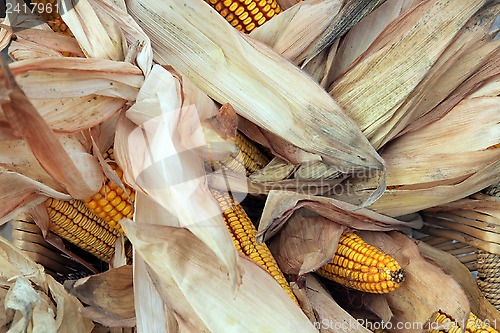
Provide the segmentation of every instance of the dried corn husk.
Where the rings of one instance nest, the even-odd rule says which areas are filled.
[[[271,47],[278,53],[298,65],[305,58],[305,54],[314,46],[320,36],[330,25],[340,10],[342,3],[338,0],[332,0],[320,1],[316,0],[314,1],[303,1],[251,32],[250,35],[253,39],[260,41]]]
[[[50,276],[45,274],[42,266],[38,265],[18,249],[10,244],[6,239],[0,237],[0,261],[1,273],[0,284],[5,287],[0,289],[0,299],[3,310],[0,316],[0,327],[3,331],[16,332],[76,332],[80,333],[91,332],[93,326],[92,321],[83,317],[80,312],[84,307],[75,297],[68,294],[63,287]]]
[[[259,240],[270,239],[283,226],[296,210],[304,207],[330,220],[343,226],[360,230],[384,231],[393,230],[404,230],[411,227],[417,229],[421,227],[422,223],[421,219],[417,218],[407,221],[399,220],[373,212],[373,211],[341,201],[325,197],[300,194],[286,191],[278,191],[274,190],[269,192],[259,225],[259,232],[258,236]]]
[[[477,97],[465,99],[441,119],[417,131],[404,134],[385,148],[382,154],[388,165],[387,184],[388,189],[381,198],[370,207],[375,211],[393,216],[403,215],[427,208],[461,199],[499,181],[500,149],[490,149],[500,141],[500,114],[498,110],[499,97]],[[346,184],[346,192],[338,193],[335,197],[354,203],[361,203],[376,185],[354,180],[351,184]]]
[[[351,1],[346,1],[338,14],[327,29],[322,35],[312,49],[307,53],[303,59],[305,64],[307,63],[330,45],[332,45],[335,40],[342,36],[351,28],[363,18],[368,15],[379,6],[385,2],[385,0],[349,0]],[[302,59],[298,61],[301,62]]]
[[[415,0],[387,0],[371,13],[364,18],[357,24],[353,26],[341,41],[332,68],[332,72],[330,75],[336,78],[358,58],[391,22],[404,12],[411,3]]]
[[[127,52],[127,47],[124,35],[116,22],[106,13],[102,11],[94,11],[88,0],[78,0],[77,6],[71,2],[64,2],[60,4],[60,11],[62,18],[71,30],[85,55],[90,58],[105,59],[123,61]]]
[[[209,119],[217,115],[218,110],[214,103],[186,79],[175,77],[164,68],[156,65],[152,70],[141,89],[136,102],[118,122],[115,140],[115,157],[124,173],[125,180],[138,191],[147,195],[141,208],[137,203],[135,220],[144,223],[152,223],[187,228],[208,245],[227,266],[235,287],[239,282],[239,275],[236,264],[236,250],[222,218],[218,205],[208,190],[203,158],[207,156],[222,156],[231,152],[234,146],[208,127],[201,126]],[[169,218],[165,218],[165,212],[169,212]]]
[[[316,270],[325,264],[331,262],[337,248],[338,240],[347,227],[333,222],[322,216],[317,215],[305,209],[300,209],[295,211],[280,232],[273,240],[270,248],[278,263],[282,271],[287,274],[298,275],[302,275]]]
[[[81,141],[74,135],[55,135],[17,84],[8,68],[3,66],[4,79],[2,83],[4,93],[1,103],[3,114],[5,120],[1,126],[10,129],[4,133],[2,144],[5,148],[2,152],[4,163],[0,176],[5,187],[4,198],[9,200],[2,201],[2,221],[12,218],[19,210],[23,206],[33,207],[42,201],[43,193],[62,199],[68,199],[67,193],[76,198],[86,198],[99,190],[103,177],[101,169],[96,159],[88,153]]]
[[[220,332],[239,332],[248,328],[260,332],[282,332],[296,330],[303,332],[317,332],[301,310],[269,274],[256,265],[252,260],[242,256],[237,260],[244,269],[242,283],[236,292],[231,289],[226,266],[217,258],[213,252],[196,237],[185,229],[145,224],[140,226],[126,220],[122,225],[137,251],[143,257],[149,268],[149,272],[164,301],[174,312],[178,322],[198,331],[203,328],[209,331]],[[195,326],[201,322],[204,326]],[[278,314],[275,309],[280,309]],[[210,309],[206,308],[210,303]]]
[[[16,40],[11,43],[8,50],[9,56],[15,61],[43,58],[49,57],[54,58],[63,58],[62,52],[66,52],[78,57],[84,57],[84,55],[75,39],[69,36],[57,33],[51,30],[47,24],[40,22],[39,27],[44,29],[27,29],[16,32]],[[6,31],[4,28],[2,31]]]
[[[100,274],[98,274],[75,281],[69,280],[65,282],[65,286],[66,290],[88,306],[84,309],[83,314],[88,318],[105,326],[112,327],[131,327],[135,326],[135,319],[132,266],[122,266]]]
[[[283,11],[287,10],[288,9],[298,3],[302,1],[303,0],[277,0],[277,2],[280,6]]]
[[[476,12],[489,1],[484,0],[472,1],[447,1],[436,0],[426,1],[415,7],[393,24],[387,27],[384,32],[365,54],[361,60],[334,83],[330,92],[335,99],[359,125],[363,132],[377,148],[390,139],[387,135],[393,127],[386,125],[404,120],[408,124],[408,119],[403,119],[407,112],[397,113],[399,108],[411,95],[443,53],[452,42],[459,31]],[[420,24],[423,20],[427,24]]]
[[[220,103],[229,102],[239,114],[265,129],[278,135],[301,149],[320,155],[328,163],[334,163],[347,170],[371,168],[382,169],[382,162],[360,134],[350,119],[346,117],[333,100],[325,96],[323,90],[302,72],[272,51],[258,44],[236,31],[221,17],[201,0],[194,1],[173,1],[161,4],[154,1],[129,1],[128,10],[146,32],[155,31],[151,36],[156,62],[171,65],[191,79],[195,84]]]
[[[443,116],[464,97],[463,93],[452,99],[448,97],[468,79],[476,73],[484,70],[483,79],[498,74],[499,70],[483,68],[491,61],[500,55],[500,41],[492,41],[493,36],[489,30],[500,10],[500,4],[487,6],[481,10],[464,26],[427,74],[426,78],[416,87],[414,92],[409,97],[398,109],[397,114],[386,124],[391,130],[382,141],[381,146],[392,138],[410,131],[415,131],[429,123],[439,119]],[[400,114],[405,114],[401,119]],[[437,86],[440,89],[432,89]],[[385,132],[382,128],[379,132]]]
[[[144,80],[141,70],[137,67],[128,63],[104,60],[77,58],[43,58],[14,62],[10,67],[20,86],[40,114],[52,129],[61,132],[77,132],[94,126],[102,122],[121,110],[127,101],[134,101]]]
[[[150,39],[131,16],[127,12],[124,0],[109,1],[103,0],[92,0],[91,3],[93,9],[106,20],[113,20],[117,27],[119,27],[128,45],[127,53],[125,55],[125,60],[134,63],[142,70],[145,76],[148,76],[152,66],[153,58]],[[87,34],[87,38],[91,39],[98,38],[92,34]]]

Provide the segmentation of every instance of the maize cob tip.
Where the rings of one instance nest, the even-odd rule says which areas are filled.
[[[391,292],[398,288],[404,279],[404,273],[401,267],[395,259],[362,240],[359,236],[351,232],[341,235],[336,252],[331,263],[325,264],[315,272],[324,277],[347,287],[365,292],[383,294]]]

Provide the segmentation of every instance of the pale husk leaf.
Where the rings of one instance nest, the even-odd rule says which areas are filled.
[[[176,316],[190,322],[192,318],[200,318],[210,331],[239,332],[250,327],[257,332],[274,332],[296,330],[303,332],[317,332],[299,308],[270,275],[246,257],[239,257],[238,261],[244,267],[242,283],[236,291],[232,289],[226,267],[213,252],[188,230],[163,226],[142,225],[140,228],[135,224],[126,220],[122,225],[137,251],[141,254],[149,267],[156,285],[165,301],[175,311]],[[177,306],[177,299],[172,297],[173,288],[181,292],[191,308]],[[279,313],[274,310],[280,309]]]
[[[315,0],[313,1],[303,1],[251,32],[250,35],[253,39],[260,41],[271,47],[278,53],[298,65],[299,63],[298,59],[304,59],[304,55],[332,22],[340,9],[342,3],[338,0],[329,0],[325,1]]]
[[[486,85],[490,78],[493,78],[500,73],[500,50],[497,49],[492,55],[491,57],[487,58],[483,65],[479,68],[449,95],[443,102],[438,105],[430,112],[421,117],[416,119],[407,126],[399,135],[418,130],[424,126],[440,119],[443,117],[454,107],[468,95],[476,97],[488,97],[488,95],[482,96],[479,89],[483,86]]]
[[[423,211],[422,214],[425,224],[424,232],[431,235],[436,234],[458,236],[453,238],[482,250],[500,255],[500,199],[480,194],[444,205],[434,207]]]
[[[393,216],[403,215],[427,208],[461,199],[499,181],[500,150],[487,148],[500,143],[500,115],[498,111],[498,97],[467,98],[456,106],[443,118],[417,131],[407,133],[395,140],[385,148],[382,154],[388,165],[386,182],[388,189],[381,198],[369,207],[377,212]],[[350,190],[334,196],[355,204],[361,203],[376,185],[365,181],[353,182]]]
[[[53,298],[57,306],[56,319],[56,325],[59,332],[90,332],[94,326],[91,320],[84,318],[81,313],[83,306],[77,298],[71,295],[69,295],[61,284],[54,280],[53,276],[46,275],[47,282],[51,297]]]
[[[115,141],[115,156],[124,173],[125,180],[137,190],[147,194],[151,199],[171,214],[174,218],[166,221],[160,214],[143,222],[164,224],[187,228],[206,243],[223,261],[229,269],[233,283],[238,284],[239,276],[236,265],[236,250],[223,220],[217,203],[209,191],[201,153],[207,145],[207,139],[204,135],[202,125],[207,118],[216,115],[218,111],[213,102],[209,103],[206,95],[188,84],[187,79],[183,79],[183,85],[165,69],[159,66],[155,66],[146,80],[138,95],[137,102],[127,111],[127,115],[134,123],[126,118],[119,119]],[[228,142],[219,137],[221,144],[215,143],[219,148]],[[231,143],[227,148],[233,148]]]
[[[469,96],[470,98],[479,97],[491,97],[500,96],[500,74],[498,74],[493,76],[484,82],[483,85],[474,92]]]
[[[169,312],[166,307],[159,293],[153,283],[149,274],[145,263],[141,256],[134,250],[134,273],[133,277],[134,283],[134,293],[136,320],[136,324],[139,331],[148,332],[161,332],[176,333],[179,331],[172,329]]]
[[[12,219],[21,212],[34,207],[46,200],[44,195],[64,200],[70,200],[71,196],[65,193],[59,192],[49,187],[30,178],[17,173],[2,170],[0,173],[0,217],[0,226]]]
[[[321,179],[315,180],[300,180],[290,179],[262,182],[258,181],[254,181],[248,178],[243,178],[241,174],[228,171],[217,170],[207,175],[209,186],[223,191],[227,190],[229,183],[232,192],[255,195],[266,194],[273,190],[281,190],[285,189],[291,191],[303,194],[318,195],[323,195],[328,193],[332,187],[339,185],[343,179],[337,179],[325,180]]]
[[[344,2],[342,7],[328,28],[323,33],[315,44],[299,61],[306,64],[319,54],[324,50],[333,44],[335,40],[347,33],[352,27],[366,16],[368,15],[379,6],[385,2],[385,0],[349,0],[351,1]]]
[[[401,14],[403,5],[410,0],[388,0],[351,28],[340,43],[334,62],[331,75],[335,78],[348,67],[360,56],[391,21]]]
[[[137,67],[127,63],[104,60],[77,58],[42,58],[15,62],[10,66],[21,87],[41,115],[52,129],[61,132],[75,132],[90,128],[102,122],[121,110],[127,101],[133,101],[136,97],[143,80],[142,72]]]
[[[156,62],[172,65],[188,77],[199,87],[222,104],[229,102],[239,114],[260,126],[278,135],[301,149],[320,155],[328,163],[335,163],[347,170],[368,168],[383,169],[382,162],[356,127],[331,98],[326,97],[324,90],[297,68],[271,50],[243,35],[234,29],[209,6],[200,0],[192,1],[170,1],[164,4],[150,0],[128,2],[129,12],[139,23],[146,33],[150,32]]]
[[[90,3],[98,13],[103,13],[103,17],[108,17],[113,20],[116,25],[120,28],[128,44],[128,52],[126,55],[126,60],[137,63],[138,67],[142,70],[145,76],[148,76],[152,67],[153,57],[151,43],[150,39],[131,16],[127,12],[124,1],[117,0],[118,4],[114,4],[109,1],[103,0],[94,0]]]
[[[485,4],[487,0],[465,1],[448,1],[434,0],[423,2],[405,15],[400,21],[400,26],[389,27],[385,30],[396,30],[395,35],[391,35],[391,39],[381,46],[377,51],[367,55],[334,83],[330,93],[355,121],[364,133],[376,147],[380,147],[380,140],[373,135],[384,126],[387,132],[391,130],[386,125],[387,121],[393,117],[397,109],[408,97],[429,71],[452,41],[454,37],[472,16]],[[422,20],[426,20],[426,24],[421,24]]]
[[[138,92],[144,81],[143,75],[139,68],[129,63],[107,60],[65,57],[55,59],[51,58],[33,59],[15,62],[10,65],[11,71],[28,98],[35,99],[40,97],[51,98],[77,97],[95,94],[105,96],[118,98],[131,101],[135,100]]]
[[[56,322],[54,319],[54,312],[49,303],[50,301],[46,295],[39,292],[38,293],[40,297],[40,301],[36,303],[33,312],[32,320],[33,322],[33,328],[31,333],[57,332],[57,327]]]
[[[389,120],[384,128],[380,128],[374,136],[374,140],[383,145],[394,137],[410,130],[415,131],[444,116],[459,100],[455,98],[447,102],[447,99],[462,83],[475,74],[496,55],[500,53],[500,41],[492,41],[492,36],[488,32],[500,9],[500,4],[485,7],[481,10],[466,24],[428,72],[426,76],[398,109],[393,117]],[[487,76],[497,74],[492,70]],[[432,114],[439,110],[441,114]],[[418,118],[419,125],[414,124]],[[411,128],[406,129],[409,123]],[[435,110],[439,104],[440,108]],[[385,127],[390,128],[389,132]],[[445,104],[449,107],[444,108]]]
[[[115,21],[108,15],[102,11],[95,11],[88,0],[61,1],[59,10],[63,20],[68,26],[78,42],[85,55],[89,58],[106,59],[120,61],[125,60],[126,48],[125,38]]]
[[[53,312],[51,319],[46,317],[37,324],[42,325],[42,322],[48,323],[55,326],[58,331],[65,332],[74,332],[83,333],[92,331],[93,325],[91,321],[82,317],[80,312],[83,308],[82,304],[73,296],[69,295],[60,284],[53,279],[52,276],[45,274],[43,267],[34,262],[20,250],[12,245],[6,240],[0,237],[0,258],[2,274],[1,283],[7,286],[12,286],[16,283],[22,283],[24,287],[20,289],[28,291],[8,295],[3,300],[12,304],[8,307],[19,309],[26,314],[21,321],[17,321],[21,316],[15,316],[11,328],[14,332],[24,326],[23,319],[27,325],[33,320],[39,320],[40,316],[34,317],[29,304],[35,299],[45,301],[50,301],[51,304],[46,304]],[[26,298],[29,294],[29,290],[32,290],[30,297]],[[42,330],[43,326],[38,327]]]
[[[16,40],[11,42],[8,51],[11,58],[15,61],[49,57],[62,58],[63,56],[60,52],[68,52],[75,56],[84,57],[84,55],[77,42],[73,37],[58,33],[52,31],[47,24],[40,22],[36,29],[26,29],[16,32]],[[45,29],[37,29],[41,27]]]

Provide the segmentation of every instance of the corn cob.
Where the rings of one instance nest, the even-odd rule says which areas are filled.
[[[45,202],[51,223],[50,230],[64,239],[94,255],[100,259],[107,262],[109,261],[114,252],[114,245],[117,237],[118,231],[112,228],[101,218],[93,214],[87,209],[82,201],[78,200],[63,201],[52,198],[48,198]]]
[[[281,9],[276,0],[204,0],[209,4],[227,20],[232,26],[241,31],[248,33],[275,16],[281,12]]]
[[[229,156],[222,160],[218,161],[212,162],[212,166],[217,169],[230,170],[239,173],[245,172],[247,176],[267,165],[269,160],[246,136],[239,132],[236,133],[235,143],[239,150],[237,154]]]
[[[399,287],[404,278],[404,274],[402,269],[395,259],[384,253],[373,246],[366,243],[356,234],[350,232],[341,236],[337,249],[332,262],[320,267],[316,272],[320,275],[347,287],[365,292],[383,294],[388,293]]]
[[[430,323],[430,328],[429,332],[434,333],[461,333],[462,331],[461,325],[454,320],[449,316],[441,311],[437,311],[433,317]],[[491,333],[498,332],[495,328],[489,325],[478,318],[471,312],[469,315],[466,325],[466,329],[465,332],[470,333]]]
[[[230,232],[235,246],[239,252],[249,257],[266,269],[290,296],[293,300],[297,302],[296,298],[272,254],[265,243],[257,243],[256,238],[257,230],[241,205],[235,203],[232,197],[229,193],[212,190],[214,196],[223,212],[223,217]]]
[[[99,192],[88,198],[83,201],[86,207],[94,214],[100,217],[112,227],[123,233],[123,230],[118,222],[124,217],[131,219],[133,214],[133,203],[135,199],[135,192],[130,187],[126,186],[125,187],[126,192],[112,181],[108,179],[106,183],[101,188]],[[123,180],[123,173],[121,169],[113,164],[109,164],[117,174],[120,179]]]

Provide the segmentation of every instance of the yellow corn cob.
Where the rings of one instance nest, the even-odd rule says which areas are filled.
[[[101,218],[94,215],[87,209],[82,201],[78,200],[63,201],[51,198],[48,198],[45,202],[51,223],[50,230],[56,234],[99,258],[104,261],[109,261],[114,252],[114,245],[117,237],[118,231],[113,229]]]
[[[269,160],[246,136],[239,132],[236,132],[235,143],[239,150],[236,156],[229,156],[222,160],[213,162],[213,167],[218,169],[229,170],[240,173],[245,172],[247,176],[260,169],[269,163]]]
[[[256,238],[257,230],[241,205],[235,203],[232,197],[229,193],[212,190],[214,196],[223,212],[223,216],[234,243],[239,252],[249,257],[266,269],[291,297],[297,302],[296,298],[272,254],[265,243],[257,243]]]
[[[449,316],[441,311],[438,311],[433,317],[431,321],[429,326],[430,328],[429,332],[434,333],[461,333],[462,329],[461,327],[463,323],[458,323]],[[470,333],[498,333],[498,331],[492,326],[494,325],[489,325],[478,318],[471,312],[468,319],[466,324],[466,328],[465,332]]]
[[[209,4],[227,20],[232,26],[241,31],[248,33],[257,27],[262,25],[268,20],[280,13],[281,9],[276,0],[204,0]]]
[[[379,250],[375,247],[366,243],[356,234],[350,232],[341,236],[338,247],[332,262],[325,265],[316,271],[320,275],[347,287],[366,292],[382,294],[388,293],[399,287],[404,278],[404,274],[402,269],[395,259]]]
[[[132,218],[133,212],[133,203],[135,199],[135,192],[129,187],[125,185],[126,192],[112,181],[108,179],[106,183],[101,188],[99,192],[88,198],[83,201],[86,207],[94,214],[100,217],[112,227],[123,233],[123,230],[118,222],[123,218]],[[115,171],[120,179],[123,180],[123,173],[120,168],[111,163],[110,165]]]

